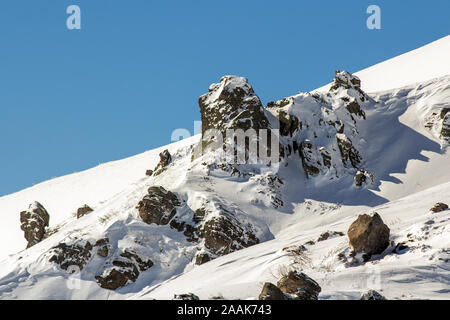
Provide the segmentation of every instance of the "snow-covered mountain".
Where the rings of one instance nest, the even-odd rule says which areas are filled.
[[[203,134],[123,160],[104,164],[89,170],[50,180],[19,192],[0,198],[0,299],[171,299],[176,294],[193,293],[203,299],[222,297],[226,299],[257,299],[265,282],[275,283],[290,269],[300,270],[316,281],[322,289],[318,299],[355,299],[369,289],[375,289],[389,299],[450,299],[450,210],[430,211],[435,203],[450,203],[450,156],[447,150],[450,139],[450,35],[428,45],[359,72],[353,75],[341,70],[330,76],[331,83],[310,93],[301,93],[263,105],[247,79],[235,76],[224,77],[199,99]],[[211,129],[224,133],[229,129],[279,130],[278,140],[268,148],[280,162],[236,164],[224,155],[222,146],[228,147],[233,139],[224,139],[217,146],[208,134]],[[390,231],[389,246],[366,261],[354,260],[346,231],[359,214],[378,212]],[[259,143],[263,138],[260,132],[253,138]]]

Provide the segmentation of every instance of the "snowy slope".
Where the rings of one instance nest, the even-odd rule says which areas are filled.
[[[362,81],[362,89],[367,92],[372,92],[383,91],[398,88],[444,76],[450,74],[450,66],[449,62],[450,50],[450,35],[419,48],[362,70],[355,73]],[[329,84],[317,89],[319,91],[327,91],[330,86]]]
[[[203,298],[222,295],[226,298],[254,299],[259,293],[263,281],[274,281],[283,266],[294,264],[320,283],[323,289],[320,298],[358,298],[375,272],[388,298],[449,298],[450,279],[448,261],[450,210],[432,215],[428,210],[436,202],[450,202],[450,155],[438,135],[438,123],[427,129],[432,114],[440,108],[450,106],[450,61],[442,59],[449,52],[450,36],[422,48],[362,71],[362,87],[371,92],[369,102],[365,104],[366,121],[358,121],[358,144],[363,150],[365,168],[375,175],[374,185],[356,189],[352,176],[343,176],[339,181],[329,181],[327,176],[309,180],[295,161],[275,172],[285,183],[272,186],[270,172],[240,177],[204,165],[215,161],[213,152],[197,159],[191,158],[193,147],[200,141],[198,136],[123,160],[104,164],[86,171],[51,180],[14,194],[0,198],[0,299],[53,298],[75,299],[172,298],[175,293],[193,292]],[[251,225],[262,243],[224,256],[199,266],[192,262],[202,243],[189,242],[183,234],[169,227],[144,224],[135,206],[146,195],[148,187],[160,185],[176,194],[182,200],[177,213],[184,219],[203,206],[209,209],[212,217],[225,207],[243,225]],[[402,254],[391,254],[389,247],[386,253],[371,263],[349,268],[337,259],[337,253],[346,250],[348,240],[345,236],[333,238],[310,246],[304,255],[296,257],[281,249],[315,240],[326,230],[345,232],[358,213],[378,211],[391,229],[392,241],[407,242],[410,249]],[[105,260],[94,254],[81,274],[81,288],[67,288],[72,276],[50,261],[51,249],[61,243],[93,243],[107,237],[111,244],[110,256]],[[114,291],[101,289],[94,278],[108,268],[112,258],[117,258],[130,248],[144,257],[150,257],[154,263],[153,267],[141,273],[137,281]],[[33,247],[24,251],[26,242],[20,229],[19,213],[34,201],[42,203],[50,214],[50,227],[57,232]],[[144,174],[147,169],[153,169],[159,160],[158,154],[167,148],[174,161],[161,175],[149,177]],[[293,97],[292,112],[306,118],[309,94],[300,94]],[[429,66],[412,76],[402,65],[434,60],[440,67]],[[85,203],[95,210],[79,220],[73,214]],[[395,76],[387,85],[379,77],[392,71]],[[274,205],[274,199],[284,201],[284,206]]]

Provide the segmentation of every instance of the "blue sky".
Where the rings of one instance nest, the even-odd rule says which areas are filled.
[[[200,119],[197,98],[224,74],[235,74],[247,77],[264,103],[303,91],[308,91],[325,84],[331,80],[335,69],[344,69],[354,72],[397,55],[411,50],[449,34],[450,0],[422,1],[293,1],[232,0],[158,1],[144,0],[122,1],[92,0],[2,0],[0,7],[0,195],[11,193],[45,180],[95,166],[100,163],[123,158],[169,143],[172,131],[177,128],[193,129],[193,122]],[[382,30],[366,29],[366,8],[371,4],[379,4],[382,14]],[[82,13],[82,30],[66,29],[66,8],[73,4],[79,5]]]

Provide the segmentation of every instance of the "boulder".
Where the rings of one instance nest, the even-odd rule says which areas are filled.
[[[153,174],[153,170],[146,170],[146,176],[152,176]]]
[[[364,170],[358,170],[354,177],[355,183],[356,186],[361,187],[366,184],[369,184],[373,182],[373,175],[368,172]]]
[[[142,258],[135,252],[131,250],[126,250],[118,257],[117,257],[111,262],[112,266],[108,268],[100,275],[95,277],[100,287],[111,290],[115,290],[124,286],[137,280],[141,272],[145,271],[153,266],[153,260]]]
[[[138,204],[137,209],[139,210],[139,214],[141,218],[145,223],[150,224],[154,223],[158,225],[166,225],[173,218],[176,213],[176,207],[181,204],[177,196],[173,193],[165,189],[161,186],[153,186],[148,189],[148,193]]]
[[[350,226],[347,233],[349,238],[350,244],[356,253],[364,253],[367,260],[372,254],[381,254],[389,245],[390,230],[387,225],[384,224],[378,213],[374,213],[372,216],[367,214],[359,215],[357,219]]]
[[[304,273],[291,270],[278,281],[277,286],[282,292],[289,294],[294,296],[294,299],[303,300],[317,300],[320,292],[321,288],[318,283],[309,277]]]
[[[42,241],[45,237],[46,229],[49,225],[50,216],[44,207],[38,202],[34,202],[29,206],[28,210],[20,213],[21,228],[24,232],[25,239],[28,241],[27,248],[29,248]]]
[[[444,211],[449,209],[449,206],[447,204],[443,203],[439,203],[441,202],[437,203],[429,210],[436,213],[439,212]]]
[[[84,215],[93,211],[95,211],[87,205],[85,204],[84,206],[80,207],[77,211],[77,219],[79,219],[84,216]]]
[[[192,293],[188,293],[186,294],[175,294],[173,300],[178,300],[191,301],[195,301],[200,300],[199,297]]]
[[[286,296],[278,287],[271,283],[267,282],[264,285],[262,290],[258,298],[260,300],[287,300]]]
[[[85,266],[91,257],[91,251],[93,248],[89,241],[79,241],[72,244],[60,243],[56,246],[51,249],[51,257],[48,262],[53,262],[59,265],[63,270],[67,270],[71,267],[75,266],[82,270]]]
[[[109,244],[109,238],[104,238],[99,240],[95,243],[94,247],[97,247],[97,254],[102,257],[105,258],[109,255],[109,250],[110,252],[111,247]]]
[[[387,300],[387,299],[376,291],[374,290],[369,290],[369,291],[365,293],[361,296],[360,300]]]

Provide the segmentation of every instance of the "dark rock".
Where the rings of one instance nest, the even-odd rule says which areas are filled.
[[[233,215],[233,214],[224,208],[222,208],[221,214],[218,216],[206,221],[203,227],[200,231],[200,235],[204,240],[204,245],[208,252],[209,253],[203,253],[201,258],[197,257],[196,259],[197,265],[200,262],[208,261],[217,256],[221,256],[259,243],[259,239],[254,234],[251,229],[246,229]],[[209,258],[205,256],[209,254]]]
[[[154,223],[158,225],[166,225],[173,218],[176,213],[176,207],[181,204],[176,195],[171,192],[166,190],[161,186],[156,186],[148,188],[148,193],[138,204],[137,208],[140,216],[145,223],[150,224]]]
[[[376,291],[374,290],[369,290],[369,291],[365,293],[361,296],[360,300],[387,300],[387,299]]]
[[[302,126],[301,122],[299,120],[296,116],[291,115],[282,110],[281,109],[278,113],[278,117],[280,122],[280,134],[284,136],[288,136],[292,137],[295,131],[300,130],[301,130]]]
[[[373,181],[373,175],[368,172],[364,170],[360,170],[355,174],[354,178],[356,187],[357,186],[360,187],[364,185],[365,184],[372,183]]]
[[[439,212],[444,211],[449,209],[449,206],[447,204],[443,203],[437,203],[429,210],[436,213]]]
[[[153,170],[146,170],[146,176],[152,176],[153,174]]]
[[[173,300],[177,300],[192,301],[200,300],[199,297],[192,293],[187,293],[189,294],[175,294]]]
[[[258,298],[260,300],[287,300],[287,298],[285,294],[276,286],[272,283],[266,282],[264,285],[262,290]]]
[[[302,160],[302,164],[305,172],[308,177],[319,175],[320,171],[319,167],[322,166],[317,151],[309,140],[306,140],[301,143],[299,152]]]
[[[71,267],[76,266],[81,270],[82,270],[91,257],[92,246],[88,241],[83,244],[82,240],[77,243],[72,244],[60,243],[51,249],[52,255],[48,262],[53,262],[59,265],[62,269],[67,270]]]
[[[167,149],[165,150],[159,154],[160,160],[160,161],[155,168],[152,173],[155,176],[157,176],[166,170],[167,166],[172,162],[172,157],[168,150]]]
[[[450,113],[450,108],[442,108],[440,114],[440,118],[443,119],[444,119],[447,114]]]
[[[199,98],[199,102],[202,124],[202,141],[201,145],[203,152],[213,142],[205,134],[208,130],[213,129],[217,130],[225,137],[226,130],[231,129],[242,129],[244,132],[249,129],[254,129],[258,135],[259,129],[269,129],[269,122],[266,116],[261,102],[246,78],[234,76],[225,76],[220,79],[220,83],[211,85],[208,93]]]
[[[97,252],[98,255],[105,258],[106,257],[109,255],[110,247],[109,242],[109,238],[104,238],[99,240],[95,243],[94,247],[98,247]]]
[[[35,202],[29,206],[28,210],[20,213],[21,228],[24,232],[25,239],[28,241],[27,248],[29,248],[40,242],[44,239],[45,235],[46,229],[49,225],[49,221],[50,217],[48,213],[44,207],[38,202]]]
[[[102,275],[95,277],[100,286],[105,289],[115,290],[124,286],[131,282],[132,283],[138,279],[140,273],[147,270],[153,266],[153,262],[149,259],[145,259],[141,257],[135,252],[130,250],[126,250],[117,258],[112,261],[112,267],[104,271]]]
[[[317,242],[319,242],[327,240],[331,237],[340,236],[344,236],[344,233],[340,232],[332,231],[329,231],[322,233],[318,239]]]
[[[321,291],[321,288],[318,283],[309,277],[305,274],[301,272],[294,271],[290,271],[278,281],[277,286],[281,291],[288,294],[293,295],[299,300],[317,300],[318,296]]]
[[[446,114],[443,119],[441,132],[441,136],[445,141],[450,142],[450,113],[446,113]]]
[[[381,254],[389,245],[389,240],[390,230],[383,222],[378,213],[374,213],[373,217],[367,214],[359,215],[358,217],[350,226],[347,233],[350,241],[350,245],[356,253],[365,253],[369,257],[374,254]]]
[[[85,204],[84,206],[80,207],[77,211],[77,219],[79,219],[85,215],[85,214],[95,211],[87,205]]]
[[[348,167],[348,161],[355,168],[359,168],[360,162],[361,164],[362,159],[359,152],[353,145],[351,140],[344,134],[338,134],[337,137],[337,141],[338,145],[341,155],[343,164]]]

